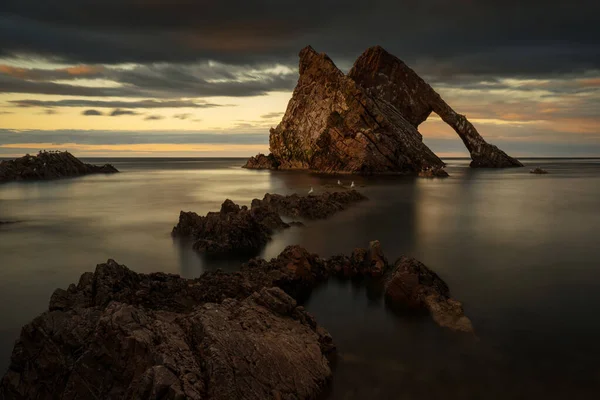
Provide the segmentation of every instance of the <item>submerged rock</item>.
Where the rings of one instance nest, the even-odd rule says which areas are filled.
[[[530,173],[535,174],[548,174],[548,171],[545,170],[539,167],[537,167],[535,168],[530,170]]]
[[[366,174],[385,173],[417,174],[428,168],[440,169],[445,165],[423,142],[417,127],[434,111],[456,131],[471,154],[473,167],[501,167],[522,166],[522,164],[482,138],[466,117],[457,113],[422,79],[399,59],[377,46],[366,50],[356,61],[348,75],[344,75],[326,54],[318,54],[309,45],[300,52],[299,79],[282,120],[276,128],[271,129],[269,141],[271,154],[267,157],[261,154],[248,160],[246,168],[277,169],[307,169],[330,173],[345,172]]]
[[[181,211],[178,224],[172,229],[172,235],[178,237],[188,237],[194,240],[193,249],[209,254],[246,253],[255,253],[266,245],[276,231],[288,228],[292,226],[304,226],[301,222],[286,223],[281,219],[280,215],[310,219],[319,219],[326,218],[339,211],[346,209],[350,204],[367,199],[356,190],[346,192],[325,193],[318,195],[312,195],[304,197],[296,194],[285,196],[274,194],[266,194],[262,200],[254,199],[249,210],[245,205],[241,207],[228,199],[223,203],[219,212],[210,212],[204,217],[200,216],[193,212],[187,212]]]
[[[471,322],[464,314],[462,304],[456,300],[451,298],[448,286],[440,277],[415,258],[403,257],[397,260],[387,280],[385,287],[385,293],[386,301],[393,307],[416,309],[428,309],[435,322],[442,326],[453,330],[472,333],[473,329]]]
[[[367,197],[355,190],[340,192],[328,192],[318,195],[301,196],[294,194],[285,196],[276,194],[271,194],[267,193],[262,200],[256,199],[252,201],[252,208],[259,207],[266,207],[282,215],[295,218],[316,219],[323,219],[345,209],[351,204],[368,199]]]
[[[332,337],[294,299],[301,299],[316,286],[334,276],[346,278],[363,276],[387,280],[387,292],[394,303],[426,308],[440,325],[463,331],[470,325],[459,303],[450,298],[447,286],[439,277],[415,260],[402,258],[394,267],[388,264],[378,241],[372,241],[368,249],[355,249],[350,257],[342,255],[324,259],[298,246],[289,246],[273,260],[252,259],[236,273],[208,272],[196,279],[183,279],[176,275],[162,273],[138,274],[112,260],[97,266],[95,273],[83,273],[77,285],[70,285],[67,290],[57,289],[51,298],[48,310],[23,328],[12,354],[10,368],[0,383],[0,399],[64,399],[87,398],[166,399],[184,398],[195,399],[314,399],[322,392],[332,374],[327,355],[335,349]]]
[[[109,164],[98,166],[84,163],[68,152],[52,152],[40,151],[37,156],[26,155],[16,160],[0,161],[0,183],[12,181],[21,181],[48,180],[86,175],[100,173],[115,173],[119,172],[115,167]]]

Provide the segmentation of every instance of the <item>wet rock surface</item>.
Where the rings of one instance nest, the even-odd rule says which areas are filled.
[[[296,194],[288,195],[287,196],[267,193],[262,200],[256,199],[252,201],[252,208],[259,207],[266,207],[282,215],[295,218],[316,219],[323,219],[345,209],[352,204],[360,201],[367,200],[367,197],[355,190],[340,192],[327,192],[318,195],[300,196]]]
[[[267,244],[275,232],[293,226],[304,226],[301,222],[286,223],[281,219],[280,215],[297,218],[314,219],[323,219],[345,209],[351,204],[359,201],[366,200],[365,196],[354,190],[345,192],[328,192],[318,195],[300,196],[296,194],[286,196],[274,194],[266,194],[262,200],[254,199],[249,210],[245,205],[241,207],[228,199],[223,203],[219,212],[210,212],[204,217],[192,212],[181,211],[178,224],[173,228],[172,235],[176,237],[185,237],[190,238],[194,241],[193,248],[200,252],[208,254],[221,255],[234,253],[249,254],[255,253]]]
[[[68,152],[47,152],[43,151],[34,156],[28,155],[14,160],[0,161],[0,183],[15,181],[51,180],[56,179],[74,177],[92,174],[104,173],[106,174],[119,172],[115,167],[109,164],[98,166],[84,163]]]
[[[449,176],[449,175],[444,169],[440,168],[429,168],[419,172],[418,176],[420,177],[429,178],[444,178]]]
[[[208,272],[196,279],[184,279],[170,273],[138,274],[112,260],[97,266],[95,273],[83,273],[77,285],[71,285],[67,290],[57,289],[50,299],[49,310],[24,327],[13,351],[10,368],[0,383],[0,398],[10,399],[97,398],[160,399],[188,398],[193,399],[313,399],[323,391],[332,374],[327,356],[335,349],[333,339],[293,298],[300,299],[321,283],[332,277],[349,278],[365,277],[386,280],[387,292],[394,293],[393,287],[402,287],[389,301],[414,307],[425,307],[440,325],[454,329],[467,325],[458,314],[462,307],[449,297],[448,288],[440,278],[415,260],[402,258],[394,267],[389,265],[378,241],[372,241],[367,249],[355,249],[350,257],[342,255],[324,259],[298,246],[289,246],[273,260],[252,259],[236,273]]]
[[[385,293],[386,301],[393,307],[428,310],[435,322],[444,327],[457,331],[473,333],[473,328],[470,320],[466,317],[461,303],[450,297],[450,292],[448,286],[438,275],[416,259],[408,257],[401,257],[395,264],[387,279],[385,286]]]
[[[247,161],[246,168],[275,169],[306,169],[329,173],[344,172],[367,174],[398,173],[417,174],[426,169],[441,169],[445,165],[423,142],[417,128],[433,111],[455,130],[471,154],[473,167],[514,167],[523,165],[493,145],[486,142],[464,115],[457,114],[430,86],[402,61],[378,46],[367,49],[356,61],[348,75],[344,75],[327,55],[318,53],[309,46],[300,51],[299,79],[283,118],[278,126],[270,130],[270,156],[259,154]]]

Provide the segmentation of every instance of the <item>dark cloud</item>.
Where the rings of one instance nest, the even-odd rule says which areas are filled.
[[[375,44],[380,44],[412,65],[421,65],[424,71],[443,65],[447,70],[508,76],[559,73],[598,68],[600,64],[599,42],[600,2],[593,0],[560,1],[556,0],[489,0],[485,1],[413,0],[394,2],[383,0],[347,0],[342,8],[336,0],[310,0],[280,3],[272,0],[212,2],[185,0],[155,0],[151,2],[134,0],[4,0],[0,5],[0,56],[30,54],[77,63],[102,63],[113,64],[127,62],[145,63],[164,62],[176,63],[212,60],[241,65],[279,62],[295,66],[298,50],[307,44],[328,53],[342,66],[348,66],[363,49]]]
[[[0,129],[0,145],[26,143],[45,143],[60,144],[69,143],[97,145],[143,144],[147,143],[166,144],[268,144],[268,134],[262,133],[258,134],[244,133],[226,134],[215,132],[193,132],[185,133],[179,132],[157,131],[142,132],[130,131],[71,130],[58,130],[54,131],[38,130],[20,130]]]
[[[183,120],[187,119],[193,115],[188,113],[182,113],[184,114],[179,114],[173,115],[173,118]]]
[[[82,112],[82,115],[87,116],[102,116],[103,114],[103,113],[97,110],[93,109],[89,109]]]
[[[24,100],[12,100],[7,103],[20,107],[85,107],[108,108],[138,108],[143,109],[166,108],[208,108],[224,106],[222,105],[198,101],[176,100],[163,101],[153,100],[130,101],[88,100],[81,99],[73,100],[41,100],[28,99]]]
[[[59,113],[56,110],[52,109],[47,109],[43,111],[43,114],[46,115],[54,115]]]
[[[56,69],[18,68],[0,64],[0,93],[28,93],[81,96],[146,97],[163,98],[186,97],[235,96],[249,96],[262,95],[271,91],[292,90],[298,78],[293,70],[277,71],[273,70],[271,65],[262,65],[257,67],[232,65],[204,62],[195,64],[177,65],[164,64],[138,65],[132,68],[107,68],[95,66],[81,65],[73,67]],[[119,87],[90,87],[53,82],[58,79],[73,80],[80,78],[91,79],[100,79],[120,83]]]
[[[284,112],[272,112],[261,116],[261,118],[266,119],[273,119],[281,117],[284,115]]]
[[[159,115],[150,115],[146,117],[145,116],[144,120],[150,120],[148,121],[156,120],[160,120],[164,119],[164,117]]]
[[[140,114],[136,112],[131,110],[115,109],[114,110],[110,112],[109,116],[115,117],[113,116],[132,115],[136,115]]]

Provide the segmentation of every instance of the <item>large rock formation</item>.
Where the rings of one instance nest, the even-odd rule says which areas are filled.
[[[0,399],[76,399],[80,398],[157,399],[315,399],[332,376],[326,355],[335,349],[332,338],[293,298],[301,298],[316,286],[333,276],[346,278],[364,276],[387,280],[386,274],[392,273],[391,281],[396,285],[406,277],[413,286],[414,275],[419,274],[419,289],[444,301],[414,302],[410,296],[397,296],[389,298],[394,306],[406,304],[431,310],[435,320],[443,325],[445,308],[435,309],[435,305],[450,301],[447,286],[436,275],[420,266],[418,271],[407,275],[389,265],[378,242],[374,240],[367,249],[355,249],[350,257],[342,255],[323,259],[298,246],[289,246],[276,258],[271,260],[253,259],[236,273],[208,272],[196,279],[188,280],[175,275],[160,273],[145,275],[135,273],[111,260],[97,266],[95,273],[83,273],[77,285],[71,285],[67,290],[57,289],[51,297],[49,310],[24,327],[14,348],[9,369],[0,383]],[[458,309],[451,309],[452,319]]]
[[[193,212],[187,212],[181,211],[178,224],[172,229],[172,235],[178,237],[186,237],[194,239],[193,248],[201,252],[209,254],[244,253],[251,254],[256,252],[266,245],[276,231],[288,228],[292,225],[302,225],[296,221],[289,224],[282,221],[280,215],[310,219],[323,219],[343,210],[353,203],[367,199],[366,197],[355,190],[344,192],[325,193],[318,195],[300,196],[296,194],[285,196],[267,193],[262,200],[256,199],[252,201],[250,210],[246,205],[241,207],[228,199],[223,203],[219,212],[209,212],[204,218]]]
[[[365,91],[350,78],[341,72],[327,55],[316,53],[309,45],[300,52],[300,74],[298,82],[281,123],[271,131],[269,142],[274,168],[285,169],[308,169],[326,172],[379,173],[416,173],[425,167],[442,167],[444,163],[423,143],[420,133],[393,107],[367,95]],[[247,163],[246,168],[258,164],[264,169],[266,158],[258,156]]]
[[[493,167],[522,166],[519,162],[509,157],[496,147],[485,142],[475,129],[465,117],[454,112],[428,84],[402,62],[379,47],[370,48],[357,60],[347,77],[338,69],[327,55],[317,53],[309,46],[300,51],[299,79],[282,121],[278,126],[270,131],[270,155],[266,156],[261,154],[248,160],[246,168],[267,169],[309,169],[323,172],[376,173],[401,173],[418,174],[424,170],[438,170],[445,165],[423,142],[417,127],[434,111],[457,131],[472,155],[472,167]]]
[[[68,152],[50,152],[42,151],[36,156],[27,155],[17,159],[0,162],[0,183],[12,181],[22,181],[47,180],[79,176],[98,173],[114,173],[119,172],[115,167],[109,164],[98,166],[84,163]]]
[[[485,141],[466,117],[455,112],[441,97],[434,89],[402,61],[379,46],[375,46],[366,50],[356,61],[348,75],[373,97],[390,104],[394,107],[416,128],[429,117],[432,111],[438,114],[442,120],[452,127],[460,137],[470,153],[472,158],[471,167],[519,167],[523,166],[519,161],[510,157],[501,150]]]

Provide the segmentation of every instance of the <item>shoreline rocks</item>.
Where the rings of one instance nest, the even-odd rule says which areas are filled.
[[[301,222],[293,222],[287,223],[282,220],[280,215],[296,218],[315,219],[323,219],[345,209],[353,203],[367,199],[366,197],[355,190],[344,192],[328,192],[318,195],[300,196],[296,194],[285,196],[267,193],[262,200],[253,199],[250,210],[246,205],[241,207],[228,199],[223,203],[219,212],[210,212],[205,216],[200,216],[194,212],[180,212],[179,221],[172,231],[172,236],[179,237],[187,237],[194,240],[193,248],[200,252],[213,255],[232,254],[252,254],[257,252],[268,243],[275,232],[294,226],[303,226]]]
[[[245,168],[290,170],[297,169],[331,173],[384,174],[408,174],[417,175],[426,170],[441,170],[445,165],[424,143],[417,128],[433,111],[455,130],[471,154],[472,160],[471,167],[501,168],[523,166],[520,162],[485,141],[466,117],[455,112],[429,85],[404,63],[378,46],[367,49],[356,61],[347,76],[340,71],[326,54],[317,52],[308,45],[299,54],[299,79],[280,124],[270,130],[269,144],[271,153],[267,155],[260,154],[247,160]]]
[[[107,174],[120,172],[115,167],[109,164],[98,166],[84,163],[68,152],[52,152],[40,151],[36,156],[26,155],[16,160],[0,161],[0,183],[4,183],[14,181],[25,181],[50,180],[80,176],[92,174]]]
[[[396,306],[404,304],[428,309],[437,323],[452,329],[467,325],[447,324],[446,320],[465,318],[461,307],[455,307],[446,285],[439,277],[417,262],[401,259],[393,266],[389,265],[378,241],[372,241],[367,249],[355,249],[350,257],[341,255],[323,259],[298,246],[289,246],[273,260],[252,259],[236,273],[207,272],[197,279],[184,279],[176,275],[162,273],[138,274],[112,260],[97,266],[94,273],[83,273],[77,285],[71,284],[67,290],[57,289],[51,298],[48,310],[24,327],[13,351],[9,369],[0,383],[0,397],[4,399],[35,398],[139,398],[242,399],[281,398],[313,399],[323,392],[332,375],[328,357],[336,349],[333,339],[297,301],[320,284],[333,277],[389,280],[388,287],[412,287],[411,296],[391,296],[387,303]]]

